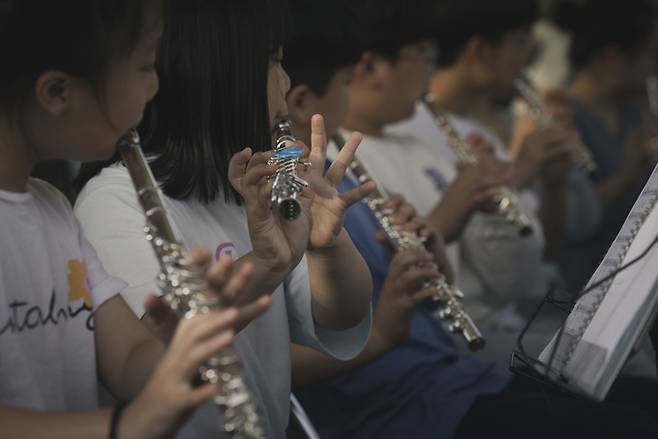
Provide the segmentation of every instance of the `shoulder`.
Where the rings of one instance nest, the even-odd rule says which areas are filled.
[[[64,194],[48,182],[35,178],[29,178],[27,186],[28,192],[33,198],[34,202],[40,211],[44,212],[44,217],[52,224],[69,225],[74,224],[72,207],[69,201]]]
[[[71,207],[70,203],[64,194],[48,182],[35,178],[30,177],[27,184],[28,192],[41,204],[45,203],[59,210],[70,211]]]
[[[101,208],[104,206],[98,206],[101,202],[105,203],[111,200],[120,201],[132,205],[137,205],[137,198],[129,175],[126,169],[121,165],[113,165],[113,166],[103,169],[100,174],[88,181],[76,199],[75,208],[76,212],[83,207],[90,205],[94,205]]]

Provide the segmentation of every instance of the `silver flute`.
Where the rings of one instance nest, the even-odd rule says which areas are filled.
[[[299,196],[304,187],[308,187],[308,183],[296,174],[297,165],[307,166],[311,163],[301,160],[304,151],[294,146],[295,138],[292,134],[291,124],[287,119],[277,124],[274,131],[276,138],[275,147],[272,153],[272,157],[267,164],[274,165],[278,168],[273,179],[271,197],[271,204],[272,208],[276,208],[282,218],[289,221],[295,220],[301,214],[301,206],[299,200]]]
[[[524,75],[514,81],[514,85],[523,101],[527,105],[530,112],[537,121],[542,125],[549,125],[554,123],[553,118],[547,113],[539,95],[528,78]],[[589,149],[581,142],[577,142],[572,145],[571,156],[575,164],[590,174],[596,173],[598,168]]]
[[[520,236],[528,236],[533,233],[532,223],[521,207],[520,201],[516,193],[506,186],[501,186],[498,190],[496,201],[498,213],[504,217],[509,222],[518,228]],[[462,163],[469,165],[473,165],[477,164],[478,160],[470,145],[465,141],[461,137],[446,115],[434,109],[429,102],[426,102],[430,109],[435,115],[436,121],[447,142],[457,155]]]
[[[440,273],[440,277],[425,284],[424,288],[435,288],[437,292],[432,299],[441,307],[435,315],[441,320],[446,322],[450,332],[462,334],[470,350],[476,351],[483,349],[486,343],[484,338],[471,318],[466,312],[459,300],[465,296],[456,286],[449,284],[444,276]],[[425,244],[422,238],[416,233],[402,230],[393,223],[392,211],[384,206],[388,197],[378,183],[371,177],[362,163],[355,157],[350,164],[350,169],[361,185],[370,181],[376,182],[376,189],[363,200],[375,217],[396,252],[406,249],[425,248]],[[344,144],[344,140],[339,134],[333,137],[334,142],[340,150]]]
[[[200,268],[187,262],[185,248],[177,239],[170,224],[160,191],[140,147],[140,139],[137,130],[133,130],[118,143],[118,149],[130,175],[146,218],[145,232],[147,240],[151,243],[161,268],[158,281],[164,299],[180,318],[190,319],[197,315],[206,313],[213,309],[222,308],[222,304],[219,298],[207,296],[204,292],[207,286],[204,273]],[[214,356],[199,369],[200,379],[204,382],[221,385],[217,394],[213,397],[213,401],[223,413],[222,429],[236,439],[263,439],[265,435],[258,409],[252,395],[245,382],[242,362],[234,348],[230,347]]]

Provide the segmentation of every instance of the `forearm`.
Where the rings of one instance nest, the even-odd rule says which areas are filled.
[[[44,412],[4,407],[0,407],[0,424],[2,428],[2,437],[7,439],[22,438],[60,439],[92,439],[96,438],[105,439],[109,436],[111,410],[107,409],[87,412]]]
[[[251,263],[254,269],[249,281],[243,292],[240,296],[240,300],[236,305],[244,305],[254,301],[266,294],[272,294],[285,278],[294,268],[294,266],[278,264],[260,258],[252,252],[251,252],[237,259],[234,264],[234,269],[238,270],[240,266],[248,262]]]
[[[127,401],[135,398],[144,388],[165,351],[165,346],[154,337],[152,340],[146,341],[135,346],[130,352],[121,374],[110,386],[114,395],[121,400]]]
[[[559,255],[564,239],[566,231],[567,204],[566,193],[566,185],[558,183],[545,183],[542,188],[542,193],[541,202],[538,215],[544,229],[545,241],[544,259],[548,260],[553,260]]]
[[[350,371],[375,360],[390,350],[392,346],[385,343],[379,335],[375,327],[373,327],[367,343],[363,350],[358,356],[351,360],[347,361],[341,361],[307,347],[294,344],[291,345],[292,361],[292,383],[293,389],[303,387],[324,380],[328,379],[340,373]]]
[[[446,243],[449,244],[459,239],[472,214],[471,210],[467,208],[451,208],[442,200],[430,213],[427,218],[428,224],[438,230],[444,238]]]
[[[307,252],[307,257],[312,296],[312,310],[315,321],[321,326],[328,329],[339,330],[351,328],[363,320],[369,310],[372,290],[372,279],[367,265],[353,244],[346,231],[342,230],[337,238],[337,242],[332,248]]]
[[[7,439],[23,439],[28,438],[51,439],[104,439],[109,438],[112,409],[102,409],[90,411],[50,412],[14,408],[0,406],[0,424],[2,428],[2,438]],[[171,435],[154,427],[157,421],[136,401],[127,405],[118,419],[116,427],[117,436],[122,439],[168,439]]]

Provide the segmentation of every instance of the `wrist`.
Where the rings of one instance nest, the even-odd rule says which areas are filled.
[[[172,416],[165,411],[161,410],[162,405],[161,401],[150,401],[142,394],[126,405],[118,421],[117,428],[117,439],[160,439],[173,437],[173,426],[179,423],[178,415]]]
[[[321,257],[332,257],[334,251],[342,247],[346,243],[350,240],[349,236],[342,226],[339,232],[327,245],[319,246],[314,246],[310,245],[310,240],[306,253],[309,255]]]
[[[261,267],[272,274],[285,273],[287,274],[297,264],[293,264],[293,257],[286,257],[278,255],[276,256],[268,256],[259,254],[258,252],[254,250],[250,254],[246,256],[246,259],[253,263],[255,267]]]
[[[148,412],[142,409],[138,398],[132,402],[126,405],[120,415],[116,420],[116,436],[114,437],[110,436],[110,439],[129,439],[146,438],[150,437],[149,432],[145,429],[149,422],[144,419],[148,417]]]
[[[385,336],[385,331],[382,330],[377,323],[377,319],[374,319],[368,344],[372,356],[376,357],[384,354],[392,349],[399,344],[399,342],[390,337]]]

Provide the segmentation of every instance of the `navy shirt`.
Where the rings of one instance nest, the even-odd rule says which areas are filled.
[[[314,385],[297,394],[322,437],[331,438],[449,438],[453,436],[461,420],[471,407],[478,395],[496,393],[507,385],[508,375],[493,365],[480,362],[471,354],[460,352],[452,338],[432,317],[430,308],[419,307],[412,321],[410,336],[406,342],[371,363],[344,373],[324,383]],[[373,299],[376,304],[389,267],[389,258],[384,248],[374,237],[380,228],[375,218],[362,202],[349,209],[345,219],[345,226],[353,241],[369,266],[373,280]],[[344,178],[340,191],[346,191],[356,187],[352,180]]]
[[[590,233],[570,240],[566,250],[561,258],[560,265],[569,289],[574,292],[583,287],[600,262],[619,231],[650,174],[653,166],[647,163],[646,178],[640,178],[638,183],[626,190],[610,208],[606,209],[601,224],[597,227],[590,229]],[[641,126],[642,122],[641,116],[637,110],[627,105],[619,105],[617,118],[619,126],[619,133],[611,133],[604,120],[578,100],[572,99],[570,104],[574,112],[574,123],[579,132],[584,143],[591,152],[599,170],[592,177],[595,183],[613,176],[621,171],[624,145],[630,133]]]

